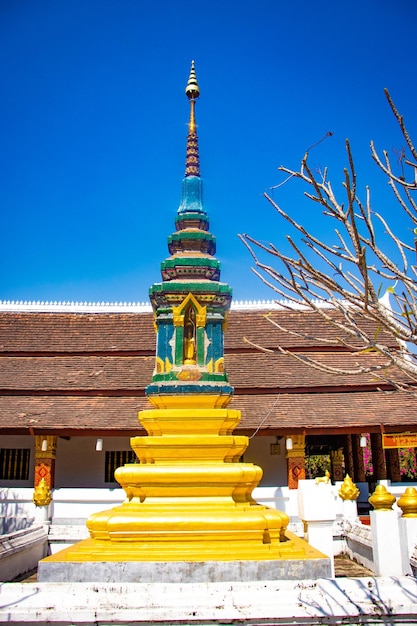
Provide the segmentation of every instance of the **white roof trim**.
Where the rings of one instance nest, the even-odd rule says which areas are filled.
[[[62,312],[69,313],[127,313],[152,312],[152,308],[150,303],[107,302],[96,303],[80,302],[69,302],[13,301],[0,301],[0,312],[45,312],[58,313]]]
[[[139,313],[152,312],[152,307],[150,303],[142,302],[138,303],[126,302],[95,302],[97,303],[82,302],[13,301],[0,301],[0,312],[21,312],[82,313]],[[231,306],[232,310],[282,310],[286,309],[301,310],[311,310],[304,303],[297,304],[288,300],[282,300],[278,301],[270,300],[234,300]],[[315,304],[323,308],[332,307],[330,301],[328,305],[322,302]]]
[[[302,302],[296,303],[289,300],[262,300],[246,301],[238,300],[232,302],[231,308],[234,310],[306,310],[310,311],[312,309]],[[334,305],[330,302],[317,301],[313,303],[319,308],[334,308]]]

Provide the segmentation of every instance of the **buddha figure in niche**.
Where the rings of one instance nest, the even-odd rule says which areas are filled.
[[[189,305],[185,311],[184,320],[184,328],[183,351],[183,363],[186,365],[196,365],[196,314],[192,305]]]

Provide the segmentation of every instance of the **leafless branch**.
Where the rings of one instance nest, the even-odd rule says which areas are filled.
[[[254,273],[279,296],[288,302],[282,305],[290,309],[301,304],[317,314],[320,320],[338,330],[333,339],[321,336],[319,332],[312,337],[284,328],[268,315],[267,320],[280,330],[303,339],[331,345],[339,345],[354,353],[365,354],[371,351],[383,356],[383,364],[358,363],[358,367],[353,369],[329,366],[307,356],[294,353],[279,345],[276,349],[279,353],[292,355],[303,362],[328,373],[354,375],[375,372],[379,379],[398,388],[405,389],[417,383],[417,292],[417,203],[415,195],[417,188],[417,153],[403,119],[386,89],[386,97],[404,138],[407,149],[402,148],[398,163],[391,162],[387,150],[379,155],[372,141],[370,145],[372,159],[387,178],[398,208],[409,221],[410,226],[401,236],[382,213],[372,208],[370,188],[366,186],[364,202],[360,197],[355,163],[350,144],[346,139],[347,166],[343,174],[343,197],[338,197],[328,179],[327,167],[320,171],[309,166],[309,151],[332,133],[328,133],[305,152],[298,171],[280,165],[278,170],[286,175],[286,180],[270,189],[275,191],[290,180],[297,180],[305,185],[304,195],[320,207],[325,218],[334,221],[335,243],[316,235],[297,220],[266,192],[264,196],[294,233],[285,236],[291,251],[288,255],[284,253],[280,244],[262,242],[246,234],[239,236],[252,256]],[[391,296],[391,306],[387,305],[387,297],[381,298],[380,288]],[[253,343],[246,339],[253,347],[268,352],[272,350]],[[395,172],[392,163],[401,169],[400,175]],[[269,257],[275,261],[271,264],[264,259]]]

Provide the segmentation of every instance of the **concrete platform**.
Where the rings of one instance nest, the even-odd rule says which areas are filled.
[[[179,625],[184,626],[237,624],[258,626],[262,624],[280,625],[309,624],[415,624],[417,612],[417,580],[410,577],[397,578],[323,579],[315,580],[224,583],[175,584],[65,583],[7,583],[0,586],[0,623],[28,626],[41,625],[69,626],[147,625],[170,626]]]
[[[272,544],[260,544],[247,550],[250,557],[245,556],[245,545],[242,541],[242,549],[230,550],[230,543],[220,542],[210,545],[211,553],[204,544],[172,543],[172,551],[169,558],[163,558],[164,552],[167,552],[166,541],[158,553],[156,542],[112,542],[89,538],[42,559],[38,565],[38,581],[43,582],[100,582],[133,583],[199,583],[231,581],[294,580],[325,577],[331,577],[333,571],[331,559],[299,537],[287,532],[286,540]]]
[[[292,580],[325,578],[331,576],[331,560],[323,555],[324,558],[306,559],[247,561],[216,561],[198,562],[182,561],[160,562],[139,562],[135,561],[121,562],[73,562],[40,561],[38,567],[38,582],[97,582],[104,583],[108,582],[129,583],[211,583],[229,581],[237,581],[241,582],[275,580]]]

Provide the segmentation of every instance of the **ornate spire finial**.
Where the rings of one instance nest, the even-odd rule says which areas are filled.
[[[190,102],[190,116],[188,130],[186,153],[186,165],[185,176],[200,176],[199,162],[198,141],[195,118],[195,100],[199,97],[200,93],[194,65],[194,61],[192,61],[190,73],[185,92]]]
[[[200,93],[195,70],[194,59],[191,63],[190,73],[187,85],[185,91],[186,94],[189,99],[195,99],[199,97]]]

